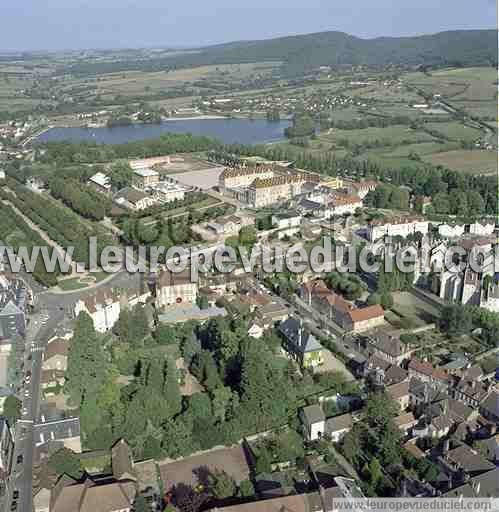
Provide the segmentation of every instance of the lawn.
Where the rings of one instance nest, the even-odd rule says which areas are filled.
[[[497,153],[493,151],[475,150],[455,150],[423,156],[424,161],[436,166],[442,166],[453,170],[476,174],[493,174],[497,173],[498,159]]]

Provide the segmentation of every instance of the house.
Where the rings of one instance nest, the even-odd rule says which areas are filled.
[[[33,433],[35,446],[39,452],[50,444],[60,447],[65,447],[77,453],[81,453],[80,425],[80,421],[78,417],[65,418],[45,421],[38,423],[33,426]]]
[[[190,269],[186,268],[183,272],[173,272],[166,270],[161,271],[156,284],[156,306],[160,308],[173,305],[186,303],[191,304],[195,303],[198,295],[198,283],[192,281],[191,276]]]
[[[167,182],[160,182],[150,187],[152,189],[153,196],[158,202],[165,203],[169,203],[175,201],[182,201],[185,197],[185,188],[175,183]]]
[[[432,404],[449,398],[445,390],[438,386],[427,381],[423,381],[416,377],[410,377],[409,384],[409,394],[410,406],[416,408],[425,404]]]
[[[160,177],[158,172],[146,167],[144,168],[138,168],[133,171],[133,186],[139,189],[143,190],[147,188],[151,187],[159,183],[159,179]]]
[[[475,450],[465,444],[461,444],[461,445],[448,451],[448,452],[439,457],[439,463],[446,474],[458,476],[463,473],[470,477],[475,477],[481,474],[495,469],[495,465],[490,462]]]
[[[375,190],[378,186],[378,182],[370,180],[367,180],[359,182],[351,182],[349,181],[345,183],[345,187],[349,194],[354,194],[358,196],[362,199],[364,199],[366,195],[370,192]]]
[[[422,217],[414,216],[408,216],[404,217],[395,217],[386,219],[386,218],[371,221],[368,227],[367,236],[369,241],[373,242],[386,236],[394,237],[397,236],[401,236],[405,238],[411,234],[420,233],[423,235],[427,235],[429,228],[429,222]]]
[[[438,233],[440,237],[447,238],[455,238],[459,237],[463,235],[465,231],[465,225],[453,224],[447,224],[445,223],[438,226]]]
[[[130,187],[126,187],[115,194],[113,198],[114,202],[120,206],[138,211],[152,207],[157,203],[157,199],[140,190]]]
[[[314,404],[300,409],[299,416],[305,438],[309,441],[314,441],[325,437],[334,442],[339,442],[346,433],[350,431],[353,425],[353,416],[349,413],[331,417],[326,419],[326,417],[321,406],[317,404]]]
[[[499,496],[499,468],[497,468],[468,479],[464,484],[460,485],[441,495],[442,498],[456,498],[460,499],[465,498],[489,498]]]
[[[300,214],[296,212],[286,212],[272,215],[271,222],[273,227],[277,229],[286,229],[299,227],[301,223],[302,218]]]
[[[331,195],[330,200],[323,210],[325,218],[329,218],[333,216],[339,216],[347,214],[353,215],[358,208],[362,208],[363,204],[362,199],[358,195],[346,194],[341,194],[336,192]]]
[[[122,306],[122,295],[119,290],[111,288],[99,288],[94,293],[82,299],[80,299],[75,303],[73,311],[76,318],[80,312],[84,312],[92,318],[95,330],[102,333],[110,330],[118,320]]]
[[[26,325],[25,313],[13,300],[9,300],[0,310],[0,337],[7,339],[13,338],[17,336],[24,336]]]
[[[258,317],[261,321],[264,328],[266,329],[281,322],[284,322],[289,316],[289,310],[283,302],[279,300],[272,300],[272,301],[262,306],[257,308],[257,313]]]
[[[303,368],[314,368],[324,363],[324,348],[314,335],[304,329],[300,321],[292,316],[280,324],[279,330],[284,339],[284,346],[287,352],[297,360]]]
[[[110,177],[100,171],[89,178],[89,183],[95,187],[98,191],[105,192],[109,192],[111,189],[111,181]]]
[[[369,379],[372,383],[376,385],[381,386],[386,383],[385,378],[386,371],[390,368],[390,363],[386,360],[379,357],[374,354],[370,354],[369,358],[367,359],[363,356],[365,360],[365,364],[363,365],[362,372],[357,375],[361,378],[363,377]]]
[[[305,437],[309,441],[314,441],[319,439],[325,434],[325,425],[326,417],[321,406],[317,404],[315,404],[305,407],[300,410],[299,415],[302,425]]]
[[[54,388],[64,385],[65,381],[65,372],[60,370],[41,370],[40,383],[42,389],[47,393],[51,391],[54,392]]]
[[[491,437],[487,439],[476,440],[474,446],[476,446],[478,452],[482,454],[491,462],[498,465],[499,459],[499,434],[496,434]]]
[[[493,388],[480,404],[479,409],[481,415],[488,420],[495,423],[499,425],[499,391],[496,386],[494,389]]]
[[[124,439],[120,439],[111,447],[112,474],[116,480],[127,480],[132,481],[137,480],[134,469],[134,462],[131,449]]]
[[[398,337],[382,334],[381,333],[368,337],[368,350],[378,357],[385,360],[392,365],[401,365],[404,361],[409,359],[414,351],[414,348],[407,344],[402,343]]]
[[[14,453],[14,442],[12,438],[10,427],[6,418],[1,416],[0,417],[0,481],[4,486],[11,473],[13,455]]]
[[[394,422],[397,427],[405,434],[403,435],[408,435],[410,431],[418,422],[413,413],[409,412],[410,413],[405,413],[398,416],[394,418]]]
[[[384,311],[382,307],[378,305],[369,306],[361,308],[357,308],[342,297],[329,289],[324,281],[319,279],[304,283],[300,289],[300,297],[310,306],[314,306],[331,320],[335,322],[347,331],[360,332],[374,328],[384,324]]]
[[[350,431],[353,425],[353,416],[349,413],[333,417],[327,419],[325,423],[325,434],[327,438],[336,443],[340,441],[344,436],[344,435]]]
[[[409,406],[409,381],[404,381],[390,386],[389,385],[386,389],[387,394],[395,401],[399,404],[401,411],[405,411]]]
[[[214,233],[218,237],[228,237],[237,236],[243,227],[252,226],[254,225],[254,219],[252,216],[242,215],[228,215],[216,218],[213,222],[209,222],[206,224],[206,228]]]
[[[68,478],[63,475],[64,481],[63,485],[56,484],[51,494],[51,501],[50,512],[131,512],[133,509],[133,505],[137,492],[136,484],[134,481],[124,480],[117,481],[113,479],[103,478],[95,478],[87,477],[82,483]]]
[[[435,386],[437,386],[443,389],[447,388],[450,380],[449,374],[443,370],[438,368],[434,368],[432,364],[425,361],[421,361],[418,359],[413,357],[410,361],[408,366],[409,378],[415,377],[423,382],[427,382]]]
[[[58,337],[50,339],[43,354],[42,370],[56,370],[65,372],[67,369],[67,361],[69,350],[69,339],[68,339]]]

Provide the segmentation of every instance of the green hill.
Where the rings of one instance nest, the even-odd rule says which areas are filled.
[[[112,71],[120,71],[137,69],[148,71],[213,64],[226,64],[268,61],[283,61],[283,71],[287,74],[299,74],[321,66],[363,65],[380,67],[390,65],[415,66],[419,65],[434,66],[450,65],[455,66],[497,65],[497,30],[464,30],[443,32],[435,34],[412,37],[383,37],[372,39],[363,39],[340,32],[326,32],[277,38],[268,40],[234,42],[202,48],[198,48],[196,52],[139,61],[118,61],[110,63],[80,63],[64,69],[65,72],[86,73],[91,74]]]

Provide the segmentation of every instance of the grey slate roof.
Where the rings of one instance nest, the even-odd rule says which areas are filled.
[[[321,350],[323,348],[319,341],[310,333],[302,328],[299,321],[291,316],[279,326],[281,332],[287,339],[289,343],[293,345],[298,352],[303,353]],[[301,331],[301,339],[300,336],[300,329]]]
[[[326,420],[325,433],[329,434],[352,428],[353,422],[352,415],[349,413],[329,418]]]
[[[13,302],[11,299],[0,312],[0,316],[22,315],[23,313]]]
[[[64,419],[51,421],[34,425],[34,438],[37,445],[43,444],[52,441],[62,440],[80,436],[80,421],[78,417],[73,417]]]
[[[320,405],[314,404],[302,409],[302,413],[309,425],[323,421],[325,421],[325,415]]]

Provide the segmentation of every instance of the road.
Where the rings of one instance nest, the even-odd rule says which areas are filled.
[[[25,336],[24,373],[23,383],[21,387],[22,409],[22,415],[15,428],[15,443],[13,463],[13,469],[8,488],[8,505],[12,504],[12,495],[15,489],[19,492],[18,505],[17,510],[31,512],[33,507],[32,498],[34,451],[33,424],[38,417],[40,404],[40,382],[43,352],[48,341],[57,327],[62,321],[64,317],[64,310],[53,311],[51,315],[43,313],[37,313],[31,317]],[[22,457],[22,462],[17,462],[19,457]]]

